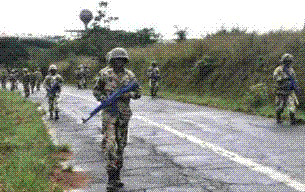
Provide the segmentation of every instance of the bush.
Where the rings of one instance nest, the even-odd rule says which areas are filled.
[[[243,96],[244,104],[253,109],[257,109],[266,105],[270,102],[270,97],[268,87],[267,88],[266,84],[257,84],[255,85],[250,87],[250,91],[245,93],[244,98]]]

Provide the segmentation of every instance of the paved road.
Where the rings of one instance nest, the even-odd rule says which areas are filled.
[[[161,99],[152,99],[147,96],[132,102],[133,117],[130,123],[128,145],[124,154],[126,158],[122,175],[126,187],[119,191],[164,192],[200,191],[260,192],[271,191],[284,192],[305,191],[304,127],[277,126],[274,120],[240,113],[199,106]],[[57,122],[50,122],[54,139],[60,144],[68,143],[72,148],[75,154],[75,158],[67,163],[74,166],[75,170],[86,170],[93,179],[89,187],[76,191],[105,191],[107,177],[102,154],[100,148],[101,134],[99,130],[101,126],[100,116],[96,116],[85,125],[80,124],[80,118],[88,115],[97,104],[90,90],[77,90],[72,87],[64,87],[60,106],[62,110],[61,119]],[[42,102],[46,106],[45,93],[36,93],[30,96],[33,100]]]

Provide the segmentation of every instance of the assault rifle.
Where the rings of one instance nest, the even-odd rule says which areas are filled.
[[[111,105],[114,106],[115,106],[115,103],[119,97],[128,92],[129,92],[133,91],[139,87],[139,85],[136,81],[132,81],[128,83],[129,84],[125,86],[120,89],[116,92],[113,93],[104,101],[90,113],[90,116],[86,119],[82,118],[83,123],[85,123],[94,116],[100,111],[105,108]]]
[[[47,90],[47,96],[49,97],[54,96],[56,92],[60,90],[60,85],[58,81],[54,82],[51,86],[49,90],[49,88],[45,89]]]
[[[288,76],[291,83],[291,85],[290,89],[293,90],[294,90],[298,93],[300,93],[298,84],[297,83],[294,79],[289,73],[286,66],[285,67],[284,65],[283,70]]]

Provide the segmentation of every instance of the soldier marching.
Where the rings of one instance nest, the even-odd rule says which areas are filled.
[[[157,68],[157,63],[158,62],[154,61],[150,64],[152,65],[148,68],[147,76],[148,74],[149,80],[149,84],[152,98],[153,96],[154,98],[157,94],[157,90],[158,92],[159,88],[160,72],[158,66]]]
[[[103,110],[102,115],[102,133],[104,137],[102,141],[102,150],[106,158],[107,165],[106,168],[108,175],[107,191],[108,189],[110,191],[124,186],[120,179],[120,172],[123,166],[123,158],[124,148],[126,147],[127,143],[128,126],[132,113],[130,107],[130,99],[139,99],[141,96],[141,87],[132,92],[126,93],[118,99],[114,110],[111,106]],[[121,48],[114,48],[109,55],[109,65],[100,71],[98,80],[97,80],[93,90],[93,94],[98,101],[105,101],[109,95],[123,85],[127,85],[131,80],[136,80],[134,73],[125,68],[125,64],[129,62],[129,56],[125,49]]]
[[[61,75],[57,73],[57,66],[53,64],[53,65],[50,66],[48,70],[49,74],[45,77],[43,84],[44,88],[46,89],[49,106],[49,119],[52,120],[53,120],[53,114],[55,113],[55,118],[54,120],[58,120],[59,118],[59,109],[58,104],[60,96],[61,91],[61,87],[64,81],[64,80]],[[51,92],[52,89],[54,84],[58,84],[58,88],[55,91]]]
[[[28,98],[30,94],[30,74],[28,69],[26,68],[24,68],[23,71],[23,75],[22,80],[23,86],[25,97],[26,98]]]
[[[296,95],[296,91],[298,91],[296,76],[293,66],[294,62],[293,57],[291,54],[284,54],[281,59],[280,62],[280,66],[278,66],[275,70],[273,74],[273,78],[276,82],[276,120],[279,125],[283,122],[281,117],[283,112],[285,108],[288,108],[289,112],[290,120],[290,124],[294,126],[297,122],[295,117],[296,105],[298,105],[299,104],[298,99]]]

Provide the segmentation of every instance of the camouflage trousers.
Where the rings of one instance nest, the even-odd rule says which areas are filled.
[[[58,105],[59,97],[60,97],[58,94],[55,96],[48,97],[49,110],[50,112],[57,111],[59,112],[59,108]]]
[[[102,115],[102,127],[102,133],[104,137],[102,141],[102,152],[104,153],[106,162],[106,170],[120,170],[123,166],[123,158],[124,148],[125,148],[127,144],[128,130],[128,125],[130,117],[131,116],[125,116],[120,114],[115,116],[111,116],[111,114],[107,112],[103,112]]]
[[[149,81],[149,85],[152,89],[153,86],[153,88],[157,88],[157,90],[159,86],[159,82],[157,81],[153,81],[151,78]]]
[[[34,92],[36,82],[34,81],[33,80],[30,84],[32,93]]]
[[[276,104],[276,112],[282,114],[280,113],[284,113],[283,112],[286,107],[288,108],[290,112],[295,113],[296,108],[295,99],[292,94],[288,94],[290,95],[277,95],[275,100]]]
[[[30,93],[30,89],[29,84],[24,84],[23,86],[26,99],[28,96],[29,98]]]
[[[39,80],[38,79],[36,86],[38,91],[40,91],[40,87],[42,82]]]

